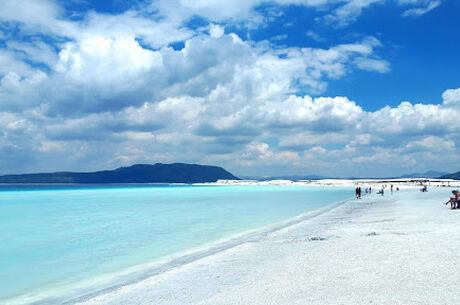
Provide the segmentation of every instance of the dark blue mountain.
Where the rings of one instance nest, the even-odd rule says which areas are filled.
[[[444,172],[435,171],[431,170],[423,173],[420,173],[406,174],[396,178],[440,178],[438,177],[448,174]]]
[[[457,173],[447,174],[440,177],[438,178],[443,179],[449,179],[460,180],[460,172],[455,172]]]
[[[239,179],[221,167],[193,164],[178,163],[168,164],[157,163],[152,165],[148,164],[138,164],[127,167],[122,167],[114,170],[110,170],[91,172],[64,172],[44,173],[9,175],[0,176],[0,183],[191,183],[214,182],[220,179],[228,179],[237,180]]]

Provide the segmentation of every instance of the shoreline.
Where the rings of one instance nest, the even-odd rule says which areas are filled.
[[[161,274],[79,303],[87,305],[96,304],[180,304],[333,304],[339,301],[344,304],[368,304],[372,302],[379,304],[452,304],[459,300],[456,296],[456,276],[460,271],[455,263],[456,251],[460,243],[450,231],[456,228],[458,213],[449,210],[438,201],[450,193],[446,188],[431,188],[428,193],[422,193],[410,187],[392,195],[379,196],[375,195],[364,196],[362,200],[351,200],[316,217],[304,220],[270,233],[258,240],[250,241],[197,260]],[[421,285],[422,289],[415,288]]]
[[[352,197],[340,201],[329,203],[322,207],[293,216],[286,219],[259,227],[236,233],[220,239],[198,246],[162,257],[149,262],[142,263],[116,272],[105,274],[94,278],[81,281],[78,286],[69,285],[57,286],[44,292],[28,294],[4,300],[6,305],[26,304],[33,305],[56,304],[75,304],[86,301],[103,294],[110,293],[120,288],[132,285],[140,282],[146,279],[153,277],[172,271],[176,268],[183,266],[249,242],[260,239],[264,236],[285,228],[315,217],[334,209],[352,199]],[[351,188],[349,193],[352,194]]]
[[[131,279],[119,284],[75,298],[67,300],[62,304],[80,304],[99,296],[105,293],[109,293],[118,289],[142,282],[144,280],[170,272],[174,272],[175,268],[180,268],[193,263],[239,246],[246,243],[250,243],[265,237],[267,235],[273,234],[279,231],[309,220],[331,211],[355,198],[350,198],[340,201],[331,203],[323,207],[280,221],[254,229],[231,235],[231,236],[178,253],[172,255],[163,259],[161,263],[148,263],[132,267],[136,269],[143,266],[155,265],[154,267],[143,269],[139,269],[140,277],[128,275]],[[34,305],[41,305],[41,302],[31,303]]]

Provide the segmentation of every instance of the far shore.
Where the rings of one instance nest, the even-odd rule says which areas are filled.
[[[218,180],[217,182],[205,183],[197,183],[194,185],[284,185],[298,185],[325,186],[348,187],[355,187],[359,186],[364,187],[371,187],[377,190],[383,186],[390,187],[392,184],[395,188],[397,187],[401,188],[408,187],[420,187],[424,185],[438,187],[460,187],[460,180],[446,179],[422,178],[406,178],[402,179],[332,179],[310,180],[269,180],[265,181],[253,180]]]

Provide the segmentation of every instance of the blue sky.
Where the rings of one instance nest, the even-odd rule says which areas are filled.
[[[331,176],[389,176],[429,170],[459,171],[460,89],[460,22],[457,18],[460,2],[452,0],[245,0],[224,1],[212,0],[99,1],[7,0],[0,3],[0,174],[23,172],[66,170],[93,170],[118,167],[135,163],[184,162],[221,165],[238,175],[317,174]]]

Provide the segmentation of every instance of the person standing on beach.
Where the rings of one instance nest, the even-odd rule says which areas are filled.
[[[460,192],[455,190],[451,193],[455,196],[451,198],[444,204],[446,205],[450,203],[451,205],[451,209],[457,209],[459,208],[460,200]]]
[[[357,186],[355,190],[356,199],[358,199],[359,195],[358,196],[359,190],[359,189]]]
[[[358,199],[361,199],[361,187],[358,187]]]
[[[391,193],[393,193],[393,185],[391,183],[390,190],[391,188]]]

